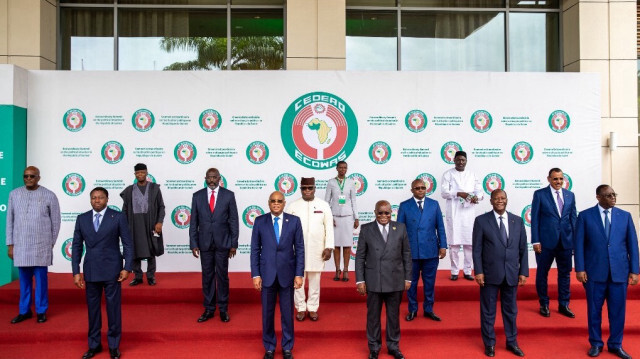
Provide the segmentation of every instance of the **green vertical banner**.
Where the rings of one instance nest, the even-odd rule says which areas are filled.
[[[21,174],[26,165],[27,114],[26,103],[27,71],[11,65],[0,65],[0,239],[0,286],[8,283],[17,278],[17,271],[7,254],[6,237],[6,219],[9,193],[13,189],[22,185]]]

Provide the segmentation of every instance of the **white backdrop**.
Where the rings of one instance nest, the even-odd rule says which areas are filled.
[[[76,215],[90,209],[89,190],[98,185],[110,190],[110,205],[122,208],[121,190],[134,182],[133,167],[137,162],[147,163],[152,179],[161,185],[167,212],[164,226],[166,253],[158,259],[159,271],[200,271],[199,261],[192,257],[188,246],[188,225],[192,193],[204,186],[204,175],[208,167],[217,167],[224,178],[224,186],[235,192],[240,216],[239,254],[230,262],[230,271],[248,271],[251,227],[254,216],[268,209],[267,196],[278,187],[289,190],[287,201],[299,199],[299,177],[316,177],[319,197],[323,197],[327,180],[335,175],[335,161],[345,158],[359,185],[358,209],[362,224],[372,220],[375,201],[386,198],[395,206],[411,196],[409,185],[418,175],[435,182],[429,196],[443,204],[439,187],[443,172],[454,165],[447,162],[458,146],[468,153],[468,168],[484,179],[486,191],[502,186],[509,195],[508,210],[526,218],[534,189],[545,186],[548,169],[560,166],[568,177],[566,186],[576,193],[578,210],[594,205],[594,192],[601,175],[599,79],[595,74],[543,73],[387,72],[96,72],[31,71],[28,79],[28,164],[40,167],[43,185],[57,193],[63,213],[62,230],[54,251],[53,272],[70,272],[69,251]],[[491,209],[487,194],[477,209],[478,214]],[[441,269],[449,268],[448,257],[439,264]],[[333,271],[333,259],[324,268]],[[530,251],[530,267],[536,264]]]

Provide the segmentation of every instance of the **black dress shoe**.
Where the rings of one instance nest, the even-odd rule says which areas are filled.
[[[560,305],[558,309],[559,313],[567,317],[571,318],[575,318],[575,314],[570,310],[568,306],[566,306]]]
[[[506,349],[511,352],[515,355],[520,357],[524,357],[524,354],[522,350],[516,345],[508,345],[507,344]]]
[[[593,346],[592,345],[588,352],[588,356],[592,357],[596,357],[600,355],[600,354],[603,350],[603,347]]]
[[[39,313],[41,314],[37,314],[37,323],[43,323],[47,321],[46,313]]]
[[[450,278],[450,280],[454,281],[458,280],[458,275],[451,275]]]
[[[623,359],[632,359],[632,357],[621,348],[614,349],[610,348],[608,348],[608,351],[613,354]]]
[[[394,349],[396,350],[390,350],[389,349],[388,354],[392,356],[396,359],[404,359],[404,356],[399,349]]]
[[[485,355],[489,357],[494,357],[495,355],[495,346],[485,346]]]
[[[368,359],[378,359],[379,352],[377,351],[370,351],[369,354]]]
[[[100,345],[96,346],[98,347],[93,348],[89,348],[89,350],[83,354],[82,359],[88,359],[94,357],[94,355],[101,352],[102,350],[102,346]]]
[[[109,352],[110,352],[111,359],[120,359],[121,354],[118,348],[109,348]]]
[[[412,321],[417,316],[417,312],[409,312],[406,317],[406,321]]]
[[[293,356],[291,350],[283,350],[283,358],[286,359],[293,359]]]
[[[548,306],[540,306],[540,314],[544,317],[550,317],[550,311]]]
[[[147,281],[148,279],[148,284],[151,286],[155,286],[157,284],[155,278],[148,278]]]
[[[263,359],[273,359],[274,357],[274,352],[273,350],[269,350],[265,352]]]
[[[214,317],[215,311],[205,310],[201,316],[197,319],[197,322],[204,322]]]
[[[32,318],[33,314],[31,311],[28,311],[28,312],[24,314],[20,314],[11,320],[11,323],[14,324],[19,323],[27,319]]]
[[[143,280],[142,279],[138,279],[136,278],[132,280],[129,284],[129,286],[135,286],[143,283]]]
[[[471,281],[474,281],[475,279],[472,275],[468,274],[465,274],[464,277],[464,279]]]
[[[428,318],[434,321],[441,321],[441,318],[434,314],[436,313],[432,312],[425,312],[424,315],[424,317]]]
[[[221,310],[220,314],[220,318],[222,322],[229,322],[230,320],[230,318],[228,312],[222,312]]]

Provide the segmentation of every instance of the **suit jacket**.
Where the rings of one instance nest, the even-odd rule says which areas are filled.
[[[564,205],[561,217],[559,214],[549,185],[547,187],[534,191],[531,213],[531,244],[540,243],[543,248],[552,249],[556,247],[560,240],[564,249],[573,249],[573,237],[577,220],[577,214],[574,194],[570,191],[563,189],[562,194]]]
[[[284,213],[280,224],[281,230],[279,244],[276,240],[271,213],[267,213],[256,218],[253,227],[251,239],[251,253],[250,260],[252,277],[260,276],[264,286],[269,287],[275,282],[276,276],[281,287],[293,286],[294,276],[304,277],[304,241],[302,227],[299,217]]]
[[[77,217],[72,244],[72,271],[74,275],[80,274],[80,263],[83,252],[83,243],[86,247],[83,265],[84,279],[89,282],[113,281],[118,279],[120,272],[123,268],[128,271],[132,271],[132,264],[134,257],[133,244],[128,227],[126,218],[123,213],[107,208],[97,233],[93,224],[93,211],[84,212]],[[120,252],[120,242],[122,242],[123,252]]]
[[[604,225],[597,205],[581,212],[578,218],[575,237],[575,268],[576,272],[586,271],[588,280],[606,282],[611,274],[612,282],[620,283],[627,282],[630,273],[639,274],[639,253],[637,236],[631,215],[626,211],[613,207],[610,212],[611,223],[609,240],[607,241],[604,229]]]
[[[508,223],[508,238],[506,247],[500,238],[499,227],[493,211],[477,216],[474,222],[472,239],[474,268],[475,274],[484,274],[486,284],[499,285],[506,279],[507,284],[511,286],[517,285],[519,275],[528,276],[528,248],[526,234],[523,219],[506,211]]]
[[[362,225],[357,246],[355,269],[357,282],[365,282],[368,291],[381,293],[403,291],[405,286],[405,281],[410,281],[412,268],[411,253],[405,225],[391,220],[388,225],[388,238],[386,244],[383,238],[376,221]]]
[[[422,213],[413,197],[400,204],[398,214],[397,221],[405,224],[410,244],[412,259],[422,259],[437,258],[439,255],[439,249],[447,247],[446,235],[441,211],[438,202],[434,200],[424,197],[423,209]]]
[[[238,213],[234,193],[224,188],[220,187],[215,202],[214,214],[212,214],[209,207],[209,199],[207,196],[207,188],[201,189],[193,194],[191,209],[191,218],[189,230],[190,244],[191,249],[198,248],[202,251],[206,251],[216,249],[224,249],[237,248],[239,232]]]

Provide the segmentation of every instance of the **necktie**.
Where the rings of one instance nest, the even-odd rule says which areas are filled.
[[[212,214],[214,212],[215,200],[215,191],[212,190],[210,199],[209,204],[210,210]]]
[[[279,224],[278,222],[280,218],[279,217],[275,217],[274,220],[274,228],[276,240],[276,241],[279,245],[280,232],[279,228]]]
[[[500,226],[499,228],[500,232],[500,236],[502,241],[505,246],[507,246],[507,234],[506,229],[503,222],[503,218],[501,215],[499,218],[500,222]]]
[[[93,221],[95,231],[97,232],[99,228],[100,224],[100,218],[101,214],[100,213],[96,213],[95,216],[94,223]]]
[[[562,215],[563,207],[564,206],[563,201],[560,195],[559,191],[556,191],[557,201],[560,214],[561,215]]]
[[[607,209],[603,211],[605,215],[604,222],[604,227],[605,233],[607,240],[609,240],[610,232],[610,225],[609,215],[608,217],[609,210]]]
[[[387,232],[386,226],[383,226],[382,233],[383,238],[386,244],[387,241],[388,235],[388,230]]]
[[[422,205],[423,201],[421,200],[417,202],[419,206],[419,208],[421,212],[423,211],[423,207]]]

